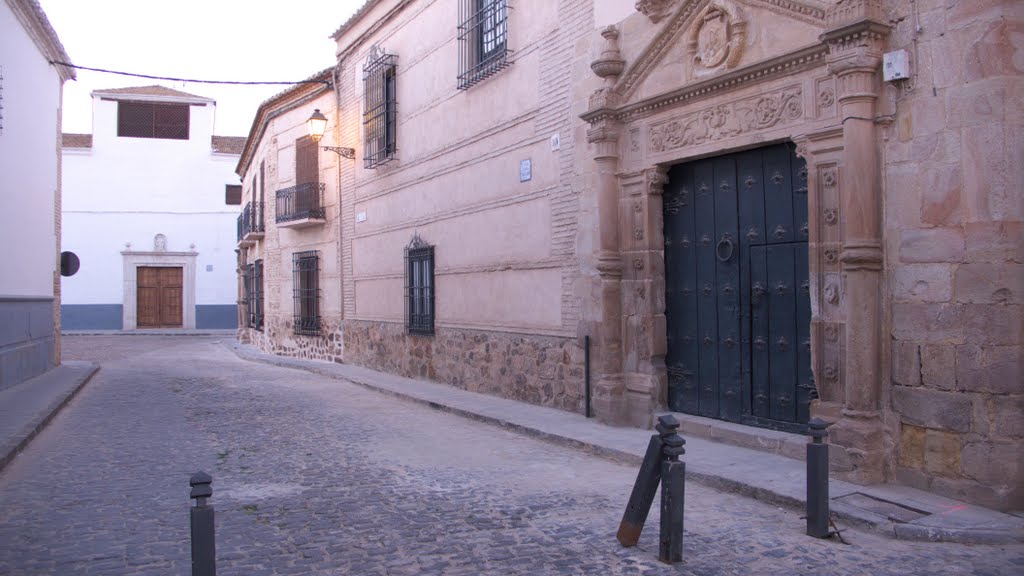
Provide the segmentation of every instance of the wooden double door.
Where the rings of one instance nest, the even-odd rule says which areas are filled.
[[[679,165],[670,169],[664,204],[669,404],[674,411],[775,428],[798,430],[808,421],[809,404],[814,392],[810,361],[810,302],[809,298],[807,174],[805,162],[796,156],[792,144],[783,144]]]
[[[137,327],[142,328],[180,328],[183,324],[183,267],[137,267]]]

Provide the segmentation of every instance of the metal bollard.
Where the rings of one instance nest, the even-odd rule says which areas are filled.
[[[649,444],[617,533],[617,538],[623,547],[631,547],[637,544],[660,482],[662,489],[661,541],[665,551],[663,558],[678,558],[667,562],[679,562],[681,558],[685,464],[677,460],[686,451],[682,448],[686,441],[676,433],[680,423],[671,414],[659,417],[656,427],[658,434],[651,437]],[[669,475],[670,480],[665,482],[665,474]]]
[[[207,473],[200,471],[191,476],[190,483],[191,488],[190,497],[196,500],[196,505],[190,509],[192,568],[192,576],[216,576],[214,518],[215,512],[212,505],[207,505],[206,500],[212,496],[212,477]]]
[[[682,562],[685,486],[685,463],[678,458],[685,453],[685,440],[676,432],[680,424],[673,416],[659,418],[658,430],[661,435],[663,460],[661,471],[661,506],[659,548],[659,560],[664,563],[672,564]]]
[[[823,443],[823,439],[827,434],[826,429],[830,424],[817,417],[808,422],[809,431],[812,441],[807,444],[806,463],[806,507],[807,535],[818,538],[825,538],[830,535],[829,516],[829,483],[828,473],[829,467],[828,444]]]

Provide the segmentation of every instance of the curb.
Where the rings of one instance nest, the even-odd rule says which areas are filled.
[[[578,450],[621,464],[639,466],[643,459],[640,455],[548,432],[529,426],[451,406],[384,387],[354,376],[340,376],[323,367],[303,363],[307,361],[288,357],[257,355],[242,349],[237,342],[222,341],[223,345],[241,359],[286,368],[301,370],[337,380],[342,380],[391,397],[409,401],[437,410],[498,427],[554,444]],[[869,530],[890,538],[907,541],[940,542],[998,545],[1024,542],[1024,531],[1012,530],[952,528],[896,523],[876,514],[839,502],[832,502],[830,508],[833,519],[840,520],[848,526]],[[695,470],[693,463],[687,462],[687,477],[700,484],[716,490],[738,494],[771,504],[802,511],[806,505],[805,500],[718,474]]]
[[[14,445],[6,449],[5,453],[0,456],[0,472],[12,462],[28,445],[78,393],[92,378],[100,370],[100,365],[96,363],[89,363],[85,373],[77,377],[78,381],[68,393],[58,398],[44,410],[44,416],[34,423],[30,422],[28,426],[22,431],[20,440]]]

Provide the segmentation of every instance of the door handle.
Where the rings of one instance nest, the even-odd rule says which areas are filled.
[[[716,247],[716,256],[720,262],[728,262],[732,257],[734,250],[734,245],[730,234],[726,233],[721,238]],[[726,251],[723,256],[723,246]]]

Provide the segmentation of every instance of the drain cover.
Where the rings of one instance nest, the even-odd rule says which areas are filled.
[[[928,515],[928,513],[860,493],[853,493],[833,500],[850,505],[886,518],[892,521],[902,523],[908,523]]]

